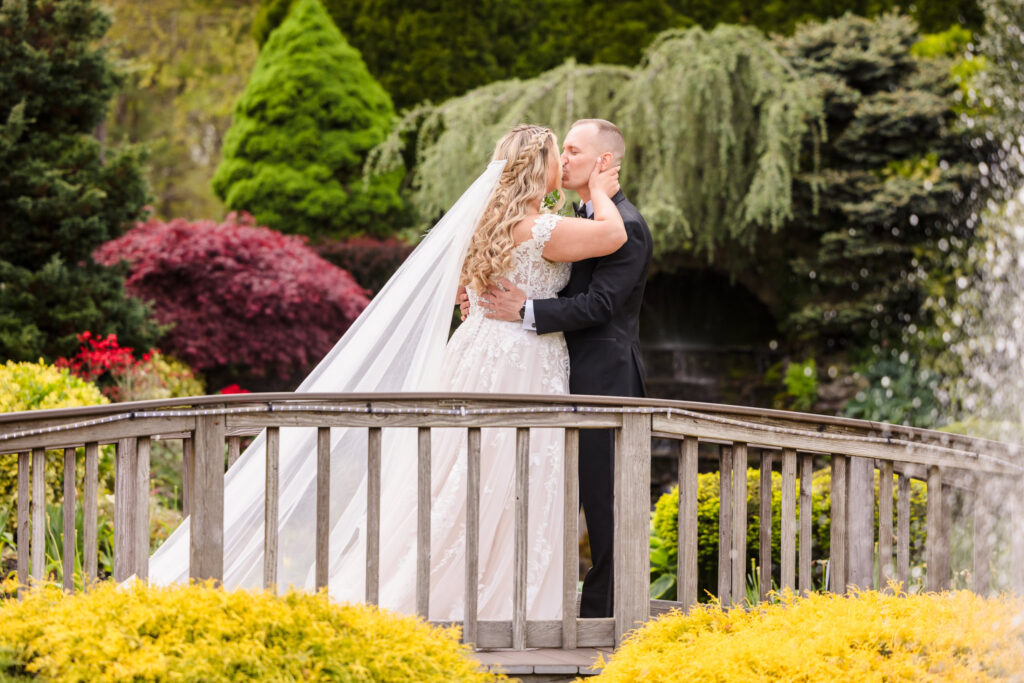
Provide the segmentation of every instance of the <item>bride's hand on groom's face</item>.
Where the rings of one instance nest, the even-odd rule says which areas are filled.
[[[526,294],[509,280],[504,278],[499,281],[500,288],[492,286],[480,297],[480,305],[485,311],[485,317],[495,319],[512,322],[518,322],[522,320],[520,312],[526,301]]]
[[[610,197],[615,195],[619,189],[618,175],[619,175],[620,166],[610,166],[602,171],[600,158],[593,169],[588,182],[589,187],[592,193],[601,191]]]

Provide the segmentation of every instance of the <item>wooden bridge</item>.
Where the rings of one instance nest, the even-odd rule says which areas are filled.
[[[224,536],[224,471],[240,453],[241,439],[266,430],[266,516],[277,520],[279,431],[283,426],[318,429],[316,543],[316,585],[326,585],[328,575],[330,428],[367,428],[368,513],[366,602],[377,603],[381,572],[391,569],[380,565],[380,486],[382,429],[418,428],[417,612],[425,616],[429,609],[431,428],[465,428],[468,447],[467,470],[466,612],[462,637],[479,651],[481,662],[529,678],[587,673],[597,651],[613,649],[628,631],[650,618],[653,604],[649,597],[650,486],[653,439],[677,461],[679,489],[678,601],[668,604],[685,610],[697,601],[698,461],[720,473],[717,597],[725,604],[742,604],[747,597],[747,467],[756,461],[762,482],[770,482],[773,468],[782,472],[780,557],[773,557],[771,485],[760,486],[759,566],[780,565],[780,587],[812,591],[811,470],[828,465],[831,471],[829,590],[843,592],[849,587],[884,587],[891,578],[907,584],[910,577],[910,480],[927,482],[924,588],[937,591],[949,587],[955,570],[975,592],[987,593],[1003,587],[1024,593],[1024,452],[1014,445],[939,432],[857,420],[714,404],[626,398],[428,394],[303,394],[281,393],[197,397],[0,415],[0,453],[18,453],[17,565],[19,577],[44,578],[45,467],[56,457],[64,460],[64,588],[74,590],[76,458],[85,457],[83,548],[85,577],[97,577],[97,500],[99,447],[115,443],[114,581],[148,574],[150,451],[152,439],[181,439],[184,456],[184,509],[191,515],[190,576],[222,579]],[[565,429],[562,620],[532,621],[526,618],[529,429],[555,427]],[[579,429],[615,429],[614,617],[604,619],[578,619],[578,457]],[[513,612],[510,622],[477,619],[481,428],[517,429]],[[997,586],[991,570],[996,526],[1009,543],[1009,586]],[[969,567],[951,567],[950,530],[955,523],[973,539]],[[265,525],[265,587],[276,588],[277,524]],[[771,588],[771,571],[761,571],[759,593],[763,600]],[[873,489],[876,469],[880,480],[877,501]]]

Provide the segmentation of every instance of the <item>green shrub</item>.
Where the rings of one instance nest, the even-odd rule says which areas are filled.
[[[434,627],[418,619],[363,605],[337,605],[324,595],[291,592],[283,596],[243,591],[226,591],[207,585],[153,587],[138,583],[127,590],[108,583],[89,592],[66,596],[55,588],[35,589],[23,600],[0,600],[0,677],[31,674],[53,681],[225,681],[248,680],[386,681],[501,681],[501,676],[480,672],[453,628]]]
[[[986,599],[969,592],[917,595],[891,595],[870,591],[851,596],[816,594],[801,599],[786,593],[778,604],[764,603],[751,610],[723,610],[720,605],[698,606],[686,615],[674,612],[652,621],[631,634],[592,683],[698,681],[1017,681],[1024,670],[1024,603],[1019,599]]]
[[[652,597],[671,600],[676,598],[675,574],[678,554],[678,486],[661,496],[652,514],[651,541]],[[705,600],[717,593],[719,513],[719,472],[698,474],[698,599]],[[815,471],[812,478],[812,556],[816,586],[822,582],[822,562],[829,557],[831,508],[830,490],[831,482],[829,469]],[[759,561],[760,505],[760,471],[751,467],[747,472],[747,549],[746,566]],[[925,536],[926,486],[924,482],[913,480],[911,490],[911,564],[917,564],[922,560]],[[777,585],[780,580],[778,561],[781,556],[781,473],[772,472],[772,537],[773,575]],[[875,474],[875,495],[877,500],[878,478]],[[894,484],[894,512],[897,492]],[[877,529],[877,505],[875,519]]]
[[[318,0],[297,0],[262,48],[246,90],[236,103],[232,125],[224,140],[223,159],[212,180],[213,190],[231,210],[251,212],[258,223],[279,231],[318,237],[334,237],[368,233],[388,235],[404,209],[398,190],[403,171],[364,179],[362,166],[368,151],[386,138],[395,112],[389,95],[369,73],[358,51],[347,43]]]
[[[801,363],[793,362],[788,364],[784,378],[787,396],[791,397],[791,410],[808,412],[818,399],[819,387],[816,362],[812,357]]]

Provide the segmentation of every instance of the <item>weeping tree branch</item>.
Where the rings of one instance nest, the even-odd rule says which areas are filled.
[[[822,99],[815,81],[800,77],[758,29],[722,25],[709,32],[699,28],[665,31],[649,48],[636,68],[603,65],[583,66],[570,61],[533,79],[495,82],[438,105],[424,104],[406,113],[367,164],[368,173],[391,169],[400,164],[410,140],[415,139],[412,201],[424,223],[431,221],[453,203],[490,157],[496,140],[515,124],[526,122],[548,125],[562,136],[574,119],[595,117],[613,120],[625,133],[628,150],[621,177],[625,191],[641,209],[652,228],[657,253],[697,250],[712,258],[715,248],[725,243],[752,246],[758,229],[778,230],[792,214],[792,183],[801,163],[802,141],[819,139],[824,128]]]

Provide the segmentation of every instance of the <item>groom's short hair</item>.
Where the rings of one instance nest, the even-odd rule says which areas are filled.
[[[609,121],[595,118],[577,120],[570,126],[570,130],[581,125],[592,124],[596,126],[598,139],[604,150],[612,153],[613,157],[613,163],[617,164],[621,164],[624,158],[625,146],[624,138],[621,132],[617,126]]]

